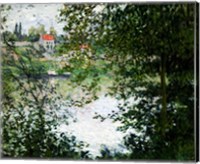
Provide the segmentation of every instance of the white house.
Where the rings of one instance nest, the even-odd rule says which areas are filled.
[[[41,35],[39,42],[42,46],[43,44],[43,46],[47,52],[52,53],[53,53],[55,45],[55,39],[53,35],[46,34],[42,34],[44,35]]]

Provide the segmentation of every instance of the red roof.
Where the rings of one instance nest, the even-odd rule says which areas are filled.
[[[42,39],[45,40],[54,40],[54,36],[53,35],[45,34],[43,36],[42,34]]]

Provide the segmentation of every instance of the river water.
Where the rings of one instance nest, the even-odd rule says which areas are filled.
[[[101,155],[99,150],[101,149],[102,145],[106,145],[107,147],[111,149],[115,149],[120,152],[123,153],[127,152],[127,151],[122,143],[123,143],[123,137],[125,134],[121,132],[116,130],[116,128],[121,124],[118,122],[113,122],[113,120],[109,119],[105,119],[102,123],[100,119],[95,119],[93,118],[96,114],[97,113],[103,116],[106,116],[111,113],[114,112],[119,111],[117,107],[118,103],[116,99],[111,97],[100,96],[99,99],[96,100],[91,103],[84,106],[85,107],[79,108],[77,107],[73,108],[73,113],[74,117],[78,120],[75,122],[71,122],[69,125],[63,124],[58,128],[59,132],[67,132],[72,134],[76,136],[77,139],[85,142],[89,144],[89,147],[85,150],[89,150],[93,157]]]
[[[101,156],[100,151],[103,145],[106,145],[109,149],[118,151],[122,153],[127,153],[128,151],[123,144],[123,138],[126,134],[116,130],[121,125],[120,122],[113,122],[113,120],[108,118],[103,121],[99,119],[95,119],[94,117],[98,112],[98,114],[106,117],[109,114],[113,114],[111,113],[116,112],[119,110],[117,106],[119,102],[114,97],[106,96],[102,95],[96,100],[88,104],[87,104],[83,107],[72,107],[72,109],[69,109],[74,118],[76,118],[76,122],[72,121],[67,125],[64,123],[58,128],[59,134],[60,132],[69,133],[75,136],[76,136],[77,140],[86,142],[86,143],[90,145],[84,150],[89,150],[94,159],[95,159],[96,156]],[[44,56],[50,60],[55,60],[55,59],[50,56],[47,52]],[[59,61],[63,59],[57,58],[56,59],[56,61]],[[63,112],[63,116],[65,114],[65,110],[61,111]],[[53,77],[53,79],[57,79],[57,77]]]

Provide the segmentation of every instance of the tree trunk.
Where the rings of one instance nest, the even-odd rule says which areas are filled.
[[[160,119],[161,117],[161,135],[164,136],[165,136],[165,132],[167,124],[167,101],[166,86],[166,56],[167,55],[163,54],[161,56],[161,70],[160,74],[161,82],[161,93],[162,105]]]

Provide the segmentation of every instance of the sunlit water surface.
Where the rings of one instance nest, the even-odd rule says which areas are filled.
[[[117,111],[119,110],[117,106],[118,104],[117,100],[111,97],[109,97],[101,96],[100,98],[91,103],[86,105],[82,108],[75,107],[71,110],[73,110],[73,113],[74,117],[78,120],[75,122],[71,122],[69,125],[63,124],[59,127],[59,131],[62,132],[67,132],[72,134],[76,136],[77,139],[85,142],[89,144],[89,147],[85,149],[89,150],[93,157],[100,155],[100,150],[102,146],[102,145],[106,145],[107,147],[111,149],[115,149],[120,152],[123,153],[127,152],[123,144],[123,137],[125,134],[121,132],[116,130],[116,128],[121,124],[118,122],[114,122],[110,118],[106,119],[102,122],[101,123],[101,119],[96,119],[92,118],[97,114],[94,113],[97,113],[103,116],[107,116],[107,115]]]

